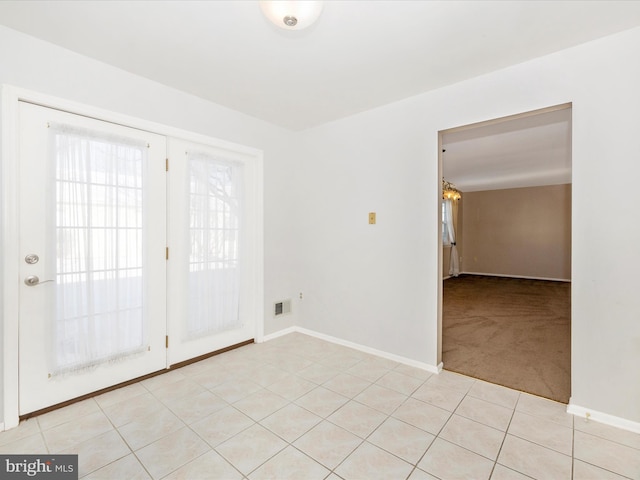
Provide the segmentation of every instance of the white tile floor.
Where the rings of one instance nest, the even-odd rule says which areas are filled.
[[[445,371],[437,375],[300,334],[291,334],[263,344],[250,345],[29,420],[12,430],[0,434],[0,453],[79,453],[80,477],[90,479],[331,479],[474,479],[573,479],[577,480],[640,479],[640,435],[567,415],[564,405]]]

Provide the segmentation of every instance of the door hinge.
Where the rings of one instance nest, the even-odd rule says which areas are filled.
[[[169,171],[169,160],[170,159],[166,158],[166,162],[165,167],[166,171]]]
[[[169,247],[166,247],[166,260],[170,259],[169,258]]]
[[[169,344],[169,338],[168,336],[164,337],[166,338],[166,347],[168,350]]]

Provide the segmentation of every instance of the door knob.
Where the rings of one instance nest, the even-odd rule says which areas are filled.
[[[53,280],[40,281],[39,277],[35,275],[30,275],[25,278],[24,283],[28,286],[35,286],[40,284],[49,282],[53,282]]]

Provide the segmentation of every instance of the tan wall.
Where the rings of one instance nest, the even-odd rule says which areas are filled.
[[[464,235],[464,252],[461,272],[520,276],[570,280],[571,273],[571,185],[555,185],[553,186],[535,187],[464,193],[464,215],[461,222]]]

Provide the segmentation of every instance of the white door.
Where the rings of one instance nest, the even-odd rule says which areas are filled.
[[[166,139],[162,136],[26,103],[20,101],[20,205],[20,229],[19,400],[20,414],[26,414],[166,367],[166,291],[166,176],[165,167]]]
[[[257,314],[255,307],[257,298],[256,287],[260,281],[257,266],[257,243],[260,237],[257,230],[255,189],[256,173],[253,158],[234,151],[173,139],[169,141],[169,250],[168,273],[169,337],[169,363],[173,364],[254,338]]]

